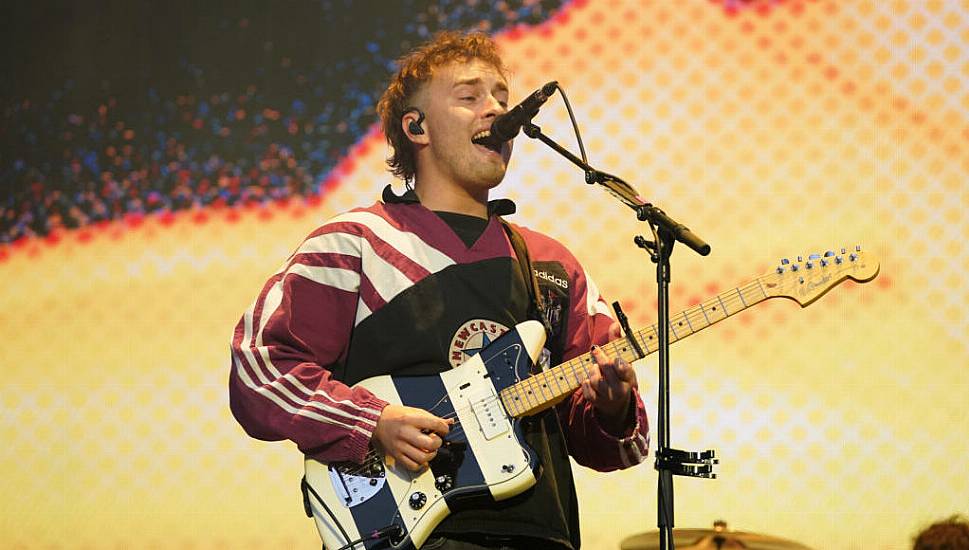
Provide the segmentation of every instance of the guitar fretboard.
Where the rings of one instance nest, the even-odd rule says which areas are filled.
[[[572,394],[590,376],[593,359],[590,352],[530,377],[501,391],[501,398],[509,414],[516,417],[528,416],[549,408]],[[763,277],[759,277],[743,285],[726,291],[706,301],[670,316],[669,337],[671,343],[681,340],[770,297],[764,287]],[[603,351],[611,358],[619,357],[628,362],[632,362],[641,358],[626,337],[621,337],[602,346]],[[646,356],[657,351],[659,341],[658,326],[654,324],[633,334]]]

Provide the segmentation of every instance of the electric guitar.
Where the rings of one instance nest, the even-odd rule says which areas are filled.
[[[307,515],[314,518],[325,547],[331,550],[354,548],[408,550],[419,549],[437,525],[452,511],[480,505],[481,499],[499,501],[519,494],[536,484],[541,464],[535,452],[524,443],[520,418],[543,411],[570,396],[586,378],[592,356],[588,353],[536,374],[530,372],[546,341],[543,326],[535,320],[518,324],[460,366],[437,375],[410,377],[379,376],[357,383],[390,403],[422,408],[438,416],[456,420],[434,460],[423,472],[411,472],[372,449],[363,463],[324,464],[309,458],[305,460],[304,499]],[[848,278],[863,283],[876,277],[880,263],[856,247],[854,251],[826,252],[792,262],[785,260],[774,270],[670,317],[670,342],[678,341],[769,298],[790,298],[805,307]],[[647,356],[658,349],[658,328],[654,325],[601,347],[607,354],[630,362],[641,359],[627,338],[635,338]]]

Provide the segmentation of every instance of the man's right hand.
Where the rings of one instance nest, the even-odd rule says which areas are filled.
[[[373,433],[373,441],[383,453],[409,470],[418,471],[428,466],[429,462],[436,456],[437,450],[443,442],[443,438],[448,432],[453,420],[444,420],[422,409],[398,405],[387,405],[381,413]]]

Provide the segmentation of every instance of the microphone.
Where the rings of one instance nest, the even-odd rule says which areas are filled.
[[[491,126],[489,136],[472,141],[477,144],[499,149],[503,143],[514,138],[519,132],[524,124],[528,123],[538,112],[540,108],[557,89],[557,81],[551,81],[534,92],[517,105],[507,112],[496,117]]]

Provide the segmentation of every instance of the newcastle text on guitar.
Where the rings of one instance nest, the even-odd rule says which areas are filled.
[[[438,524],[453,511],[513,497],[534,485],[541,465],[535,454],[524,442],[520,419],[547,409],[571,395],[586,378],[592,355],[586,354],[534,375],[529,370],[544,346],[545,336],[541,323],[526,321],[517,325],[459,367],[438,375],[413,377],[379,376],[358,383],[388,402],[426,409],[437,416],[456,419],[449,434],[428,469],[416,473],[391,463],[373,449],[363,464],[344,463],[327,465],[309,458],[305,462],[304,503],[308,514],[314,518],[326,548],[418,549]],[[774,270],[670,317],[670,342],[678,341],[766,299],[780,297],[795,299],[803,308],[848,278],[863,283],[878,275],[879,262],[856,247],[855,251],[828,252],[792,262],[785,260]],[[606,353],[631,362],[640,358],[624,336],[602,347]],[[655,325],[632,334],[647,355],[657,351],[658,336]]]

